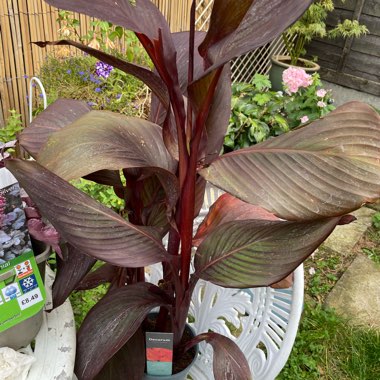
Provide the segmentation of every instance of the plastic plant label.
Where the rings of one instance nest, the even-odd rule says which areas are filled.
[[[173,346],[173,333],[146,332],[146,347],[147,369],[147,374],[157,376],[167,376],[172,374]]]
[[[4,331],[31,317],[40,311],[44,307],[46,296],[44,285],[33,253],[20,194],[20,187],[13,175],[5,168],[1,168],[0,171],[0,332]]]

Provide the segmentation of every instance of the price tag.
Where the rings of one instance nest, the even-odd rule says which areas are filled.
[[[42,301],[43,299],[39,288],[36,289],[17,298],[19,306],[20,306],[21,310],[24,310]]]

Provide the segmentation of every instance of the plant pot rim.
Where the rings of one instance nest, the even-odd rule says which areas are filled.
[[[302,62],[306,63],[311,67],[304,67],[293,65],[283,62],[284,60],[286,61],[290,61],[290,56],[284,55],[273,55],[271,58],[272,63],[275,63],[280,66],[285,68],[294,67],[298,67],[303,69],[307,72],[315,72],[320,70],[320,66],[316,63],[312,61],[302,58],[297,59]]]

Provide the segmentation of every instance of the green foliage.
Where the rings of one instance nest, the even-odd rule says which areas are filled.
[[[380,212],[377,212],[373,215],[372,220],[372,225],[378,230],[380,230]]]
[[[69,98],[87,101],[89,105],[96,109],[113,111],[122,113],[131,116],[142,116],[146,112],[145,107],[145,102],[148,95],[146,88],[136,78],[117,69],[113,69],[107,79],[97,76],[95,71],[96,59],[90,56],[79,56],[62,59],[50,56],[42,66],[39,77],[44,85],[48,98],[48,104],[52,103],[58,98]],[[38,112],[42,110],[42,106],[39,107]]]
[[[309,8],[300,19],[284,32],[282,36],[288,53],[291,57],[291,64],[296,65],[299,58],[306,55],[306,51],[305,46],[312,41],[316,37],[320,38],[359,37],[369,32],[365,25],[361,25],[356,21],[346,19],[339,23],[333,28],[329,30],[326,24],[326,20],[330,12],[334,11],[334,4],[332,0],[316,0]]]
[[[306,88],[300,88],[296,93],[290,94],[286,91],[282,92],[275,92],[270,90],[271,83],[267,75],[255,74],[250,84],[246,83],[235,83],[232,87],[232,112],[226,136],[224,142],[224,153],[234,150],[247,147],[263,141],[270,137],[279,135],[301,125],[301,118],[307,116],[308,121],[312,121],[325,115],[335,108],[332,104],[331,93],[327,91],[323,97],[318,96],[317,92],[321,87],[321,82],[318,74],[313,74],[312,79],[312,84]]]
[[[346,380],[353,380],[376,379],[380,378],[380,368],[377,363],[380,353],[380,336],[379,332],[350,326],[344,319],[339,317],[331,310],[323,310],[322,306],[306,303],[304,312],[293,349],[286,365],[277,379],[282,380],[306,379],[310,380],[314,379],[331,380],[335,379]]]
[[[7,120],[4,128],[0,128],[0,142],[6,143],[7,142],[15,140],[17,138],[17,134],[22,131],[23,127],[21,119],[21,114],[17,113],[16,110],[10,110],[10,115]]]
[[[117,196],[111,186],[103,185],[90,181],[81,178],[81,179],[73,183],[76,187],[90,196],[94,199],[112,209],[120,214],[124,211],[124,201]]]

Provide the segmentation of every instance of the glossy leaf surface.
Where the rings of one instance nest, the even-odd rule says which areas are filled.
[[[280,281],[299,266],[328,236],[340,221],[340,217],[308,222],[298,222],[255,220],[236,221],[225,223],[211,232],[198,248],[195,258],[195,276],[221,286],[235,288],[245,288],[267,286]]]
[[[225,193],[218,198],[210,208],[208,213],[202,222],[199,226],[193,241],[195,246],[199,245],[207,235],[217,227],[225,223],[235,220],[260,219],[267,220],[279,220],[276,216],[257,206],[249,204],[234,197],[227,193]]]
[[[101,371],[96,377],[95,380],[116,380],[121,379],[136,380],[140,380],[143,378],[145,363],[145,353],[144,336],[142,331],[140,328],[128,341],[106,364]]]
[[[51,134],[65,127],[84,115],[91,111],[91,107],[88,106],[86,102],[82,101],[67,99],[59,99],[47,107],[47,109],[37,116],[28,127],[24,129],[19,138],[21,146],[25,149],[36,159],[41,149],[46,142]]]
[[[380,196],[380,117],[370,106],[357,102],[352,102],[338,108],[323,119],[318,120],[303,128],[277,137],[251,147],[227,154],[217,159],[207,168],[200,171],[202,176],[218,187],[247,202],[258,205],[284,219],[293,220],[309,220],[345,214],[360,207],[363,203],[375,200]]]
[[[164,294],[158,287],[148,283],[139,283],[112,290],[105,295],[91,310],[83,322],[78,333],[78,340],[75,372],[79,379],[91,379],[98,374],[105,364],[135,333],[148,313],[155,307],[168,305],[168,301]]]
[[[82,253],[79,250],[68,244],[68,256],[66,260],[63,260],[57,257],[57,268],[55,280],[54,280],[52,293],[53,297],[53,303],[54,309],[64,303],[67,298],[91,269],[97,260]]]
[[[211,70],[229,61],[233,58],[248,52],[269,42],[281,34],[284,30],[301,16],[311,4],[311,0],[268,0],[242,1],[242,5],[239,10],[231,11],[228,6],[235,7],[236,2],[231,0],[217,0],[213,8],[209,30],[208,34],[204,42],[199,49],[202,56],[206,61]],[[225,29],[219,26],[220,23],[225,24]],[[248,10],[249,2],[253,3]]]
[[[204,341],[211,345],[214,351],[213,358],[213,371],[215,380],[251,380],[252,378],[250,369],[246,358],[236,343],[223,335],[213,332],[207,332],[199,335],[192,340],[192,344],[198,343]]]
[[[142,267],[156,262],[168,260],[167,253],[156,234],[155,230],[147,227],[139,227],[129,223],[107,207],[100,204],[36,162],[13,159],[7,161],[6,165],[41,211],[42,215],[48,219],[60,234],[62,238],[72,245],[82,253],[118,266],[135,267]]]

